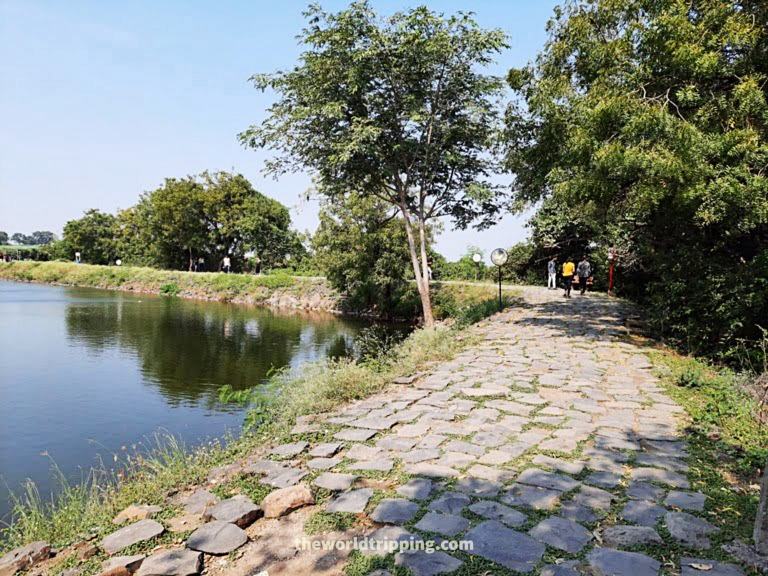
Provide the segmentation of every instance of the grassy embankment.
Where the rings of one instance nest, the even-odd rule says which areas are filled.
[[[101,266],[60,262],[26,262],[0,263],[0,279],[139,292],[240,303],[274,303],[276,299],[297,306],[302,305],[330,310],[338,307],[340,300],[337,294],[321,279],[290,276],[284,273],[274,273],[260,276],[242,274],[204,273],[195,273],[126,266]]]
[[[380,391],[396,377],[414,373],[432,362],[450,359],[468,342],[460,329],[496,311],[496,291],[475,287],[461,287],[451,292],[450,307],[455,319],[454,328],[420,329],[378,357],[356,362],[349,360],[330,360],[307,365],[299,374],[277,374],[269,384],[244,398],[251,404],[247,432],[237,439],[227,438],[190,450],[174,438],[159,436],[120,461],[126,464],[119,473],[105,468],[92,470],[78,483],[70,483],[59,475],[60,487],[50,502],[39,494],[34,485],[29,484],[26,491],[14,496],[12,525],[4,529],[0,544],[0,551],[38,540],[49,541],[54,547],[63,548],[90,535],[102,536],[114,530],[111,520],[121,510],[131,504],[156,504],[165,506],[164,518],[179,512],[165,502],[168,496],[185,487],[202,483],[211,469],[237,460],[254,453],[269,443],[287,439],[297,417],[320,413]],[[263,487],[244,479],[243,489],[259,502],[263,496]],[[42,275],[39,269],[34,276],[37,281],[55,277]],[[513,296],[508,294],[504,305],[513,304]],[[96,569],[100,557],[96,556],[90,562]],[[86,278],[90,267],[82,266]]]

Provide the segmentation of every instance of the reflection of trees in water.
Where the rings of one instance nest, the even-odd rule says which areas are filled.
[[[193,400],[195,404],[216,405],[219,387],[227,384],[238,390],[260,384],[266,380],[271,369],[300,364],[326,355],[343,356],[351,353],[354,336],[362,323],[324,314],[277,314],[268,309],[164,298],[151,298],[141,301],[126,298],[107,302],[69,304],[65,312],[69,340],[86,347],[96,354],[114,349],[135,351],[143,374],[173,404]]]

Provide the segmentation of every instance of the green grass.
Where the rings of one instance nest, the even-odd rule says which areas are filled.
[[[318,511],[308,518],[304,526],[304,530],[305,534],[310,535],[324,534],[332,532],[342,532],[351,529],[355,524],[357,520],[357,515],[350,513],[338,513],[322,511]]]

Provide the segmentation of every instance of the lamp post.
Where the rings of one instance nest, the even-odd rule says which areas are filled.
[[[482,257],[479,253],[475,253],[472,257],[472,258],[476,265],[476,274],[475,281],[479,280],[478,279],[479,265],[482,259]]]
[[[501,272],[501,267],[506,263],[508,259],[508,255],[507,251],[501,248],[497,248],[492,252],[491,256],[491,260],[493,264],[497,266],[498,270],[499,303],[499,309],[501,312],[502,306],[502,292],[501,281],[502,277]]]

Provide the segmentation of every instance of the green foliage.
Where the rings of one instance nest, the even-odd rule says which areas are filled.
[[[8,243],[9,239],[9,237],[8,233],[4,231],[0,231],[0,245],[4,245]]]
[[[492,286],[473,286],[442,284],[437,287],[434,296],[436,317],[443,319],[450,318],[454,320],[457,327],[462,328],[479,321],[499,311],[499,301],[497,288]],[[518,301],[517,296],[506,291],[502,293],[501,307],[505,309]]]
[[[75,260],[75,252],[80,252],[83,262],[102,265],[113,263],[117,257],[115,237],[115,216],[92,209],[85,212],[84,216],[80,219],[68,221],[63,230],[63,240],[57,248],[57,256],[70,261]]]
[[[541,252],[574,255],[594,241],[603,253],[611,246],[619,248],[621,291],[647,304],[654,329],[689,351],[715,355],[726,353],[739,339],[756,339],[756,321],[768,317],[768,162],[766,81],[768,77],[768,13],[752,0],[705,0],[692,6],[672,0],[631,0],[621,3],[589,0],[559,8],[549,26],[550,38],[535,65],[511,72],[508,81],[521,97],[509,107],[507,117],[508,168],[516,174],[514,184],[518,208],[544,202],[532,223],[534,242]]]
[[[367,2],[361,1],[338,13],[329,14],[313,3],[305,14],[309,22],[299,39],[306,48],[295,67],[272,74],[256,74],[252,79],[258,90],[273,89],[278,94],[266,120],[240,134],[241,142],[253,148],[271,148],[277,155],[267,163],[267,171],[278,174],[306,168],[315,174],[317,191],[328,198],[345,198],[352,193],[373,197],[396,209],[406,228],[410,257],[427,325],[432,323],[427,266],[427,224],[432,218],[447,217],[463,228],[473,222],[485,225],[493,221],[505,198],[489,178],[496,165],[493,151],[500,113],[498,99],[504,87],[501,79],[482,73],[494,56],[506,47],[506,36],[499,30],[482,30],[467,13],[447,17],[420,6],[383,19],[378,17]]]
[[[216,271],[224,257],[229,254],[236,269],[245,267],[246,254],[252,253],[262,259],[264,267],[284,266],[288,255],[303,257],[304,249],[296,233],[290,230],[290,215],[288,209],[277,201],[260,194],[243,175],[224,172],[206,173],[181,179],[167,179],[162,187],[142,195],[137,205],[119,213],[116,222],[117,249],[125,262],[175,269],[192,269],[200,257],[204,258],[206,271]]]
[[[333,286],[348,298],[348,306],[357,310],[368,310],[377,315],[410,318],[414,316],[414,291],[407,281],[409,261],[405,228],[402,221],[394,218],[391,207],[381,200],[356,194],[351,194],[347,197],[324,201],[319,214],[320,224],[312,240],[315,263],[319,266]]]
[[[747,373],[738,374],[727,369],[714,367],[700,360],[658,353],[657,358],[667,366],[669,371],[666,377],[670,394],[684,407],[693,420],[689,432],[704,438],[720,453],[731,459],[741,473],[753,476],[764,466],[768,456],[768,430],[761,420],[760,407],[755,397],[750,392],[751,383],[756,375]]]
[[[304,525],[304,530],[305,534],[310,535],[324,534],[332,532],[342,532],[350,529],[355,525],[357,518],[355,514],[347,513],[336,513],[323,511],[319,511],[310,516]]]

